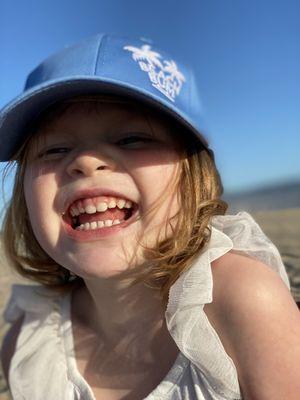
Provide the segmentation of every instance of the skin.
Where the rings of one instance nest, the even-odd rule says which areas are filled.
[[[212,263],[212,270],[214,286],[213,291],[213,302],[205,305],[204,309],[212,325],[218,334],[227,353],[232,359],[237,369],[243,400],[281,400],[285,399],[296,400],[300,398],[300,377],[299,370],[300,348],[300,313],[287,287],[277,273],[263,263],[233,252],[230,252]]]
[[[35,144],[25,174],[25,197],[33,229],[38,240],[47,253],[59,263],[85,279],[93,275],[97,278],[107,278],[130,267],[127,260],[138,250],[136,264],[143,262],[142,249],[138,249],[136,240],[144,230],[150,245],[156,237],[158,230],[168,218],[169,213],[174,214],[178,209],[176,199],[171,191],[164,203],[156,212],[144,218],[145,213],[168,189],[171,180],[177,170],[178,156],[176,152],[170,145],[171,141],[166,132],[167,128],[158,120],[152,120],[151,126],[144,116],[122,106],[103,104],[99,110],[84,108],[79,104],[75,104],[60,117],[49,124],[38,132],[39,139]],[[84,245],[68,238],[62,224],[62,214],[65,210],[66,199],[80,190],[103,187],[117,190],[138,204],[140,220],[116,236],[101,240],[95,239]],[[129,138],[132,133],[148,138],[148,142],[138,141],[122,144],[118,142]],[[50,152],[42,158],[38,155]]]
[[[176,196],[170,192],[156,213],[144,215],[168,188],[178,166],[178,154],[172,147],[167,125],[163,121],[151,116],[151,126],[144,116],[122,105],[103,104],[95,111],[78,104],[69,108],[67,112],[39,130],[40,139],[33,146],[25,176],[25,196],[30,218],[35,235],[46,252],[59,263],[84,279],[86,287],[74,293],[72,300],[72,319],[78,367],[90,384],[97,398],[120,399],[129,394],[130,399],[144,398],[163,378],[176,358],[178,351],[167,330],[164,320],[164,309],[157,293],[141,284],[130,290],[125,283],[118,279],[118,274],[144,262],[143,252],[135,240],[143,233],[148,246],[155,239],[162,224],[179,210]],[[204,306],[204,310],[217,333],[227,353],[232,359],[237,369],[243,400],[296,400],[300,399],[299,372],[300,346],[300,319],[298,309],[281,278],[267,266],[258,261],[230,252],[212,263],[213,285],[213,302]],[[63,227],[62,216],[65,200],[70,194],[80,189],[95,186],[115,188],[139,204],[140,220],[113,236],[82,243],[70,238]],[[154,135],[155,141],[122,147],[118,141],[126,130]],[[51,155],[41,159],[38,154],[58,145],[68,148],[66,152]]]

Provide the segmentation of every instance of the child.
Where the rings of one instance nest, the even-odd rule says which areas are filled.
[[[247,213],[225,216],[226,204],[220,199],[222,188],[213,155],[201,133],[200,107],[193,76],[188,69],[145,41],[98,35],[62,51],[47,59],[29,75],[24,93],[5,107],[0,116],[1,160],[14,162],[17,167],[13,196],[5,218],[3,233],[6,254],[19,273],[40,284],[14,285],[4,318],[12,324],[2,346],[2,361],[13,398],[35,400],[112,399],[183,400],[206,399],[297,400],[300,395],[299,363],[300,351],[300,322],[298,310],[290,294],[288,278],[278,252]]]

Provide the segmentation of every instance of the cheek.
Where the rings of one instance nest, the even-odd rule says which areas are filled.
[[[26,204],[32,228],[38,241],[49,232],[49,221],[53,220],[54,216],[53,213],[53,203],[55,191],[54,190],[54,186],[55,186],[49,176],[45,175],[38,175],[34,173],[34,171],[29,170],[25,172],[24,181],[24,192]]]
[[[179,155],[173,150],[168,149],[165,144],[162,144],[160,149],[151,150],[138,152],[134,154],[125,161],[129,171],[135,171],[144,174],[145,184],[159,185],[160,186],[167,185],[171,177],[175,174],[179,167]],[[153,182],[153,178],[156,178],[157,180]]]
[[[168,157],[163,157],[165,158],[161,158],[149,168],[146,168],[147,180],[147,186],[149,190],[151,190],[152,194],[160,197],[165,194],[169,193],[168,197],[170,197],[172,192],[174,193],[175,188],[179,171],[179,163],[172,159],[171,161]]]
[[[165,162],[157,165],[153,165],[150,167],[145,167],[138,170],[139,181],[139,185],[143,198],[143,211],[146,212],[154,207],[153,211],[147,215],[146,219],[149,226],[158,225],[167,221],[179,211],[179,206],[177,194],[177,183],[179,172],[179,163],[167,163],[165,159]]]

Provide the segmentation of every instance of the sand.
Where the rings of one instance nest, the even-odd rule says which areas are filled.
[[[273,242],[278,248],[284,263],[291,283],[292,295],[297,302],[300,302],[300,208],[290,209],[278,211],[262,212],[258,212],[252,215],[260,225],[265,233]]]

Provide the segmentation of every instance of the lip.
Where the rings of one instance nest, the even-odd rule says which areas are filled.
[[[96,187],[98,188],[83,188],[75,191],[69,194],[65,200],[63,204],[63,216],[62,220],[64,229],[68,236],[74,240],[80,242],[86,242],[98,240],[116,234],[120,231],[133,223],[137,220],[138,216],[138,207],[137,203],[129,198],[124,194],[114,190],[108,188],[102,187],[103,188]],[[99,229],[83,231],[73,229],[72,224],[72,219],[69,213],[69,209],[72,204],[76,201],[81,199],[97,197],[99,196],[103,196],[121,198],[126,200],[130,200],[134,205],[134,209],[133,213],[130,218],[120,224],[114,226],[108,227],[104,227]]]
[[[135,204],[137,203],[125,195],[121,193],[111,189],[107,188],[85,188],[87,189],[82,189],[75,192],[69,195],[64,202],[63,207],[63,214],[67,213],[70,206],[76,201],[81,199],[97,197],[98,196],[103,196],[120,198],[131,201]]]

